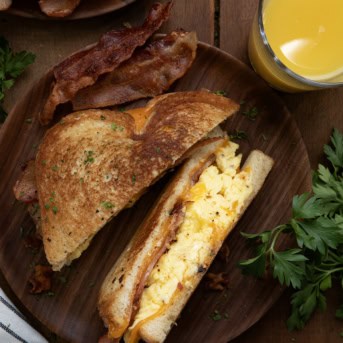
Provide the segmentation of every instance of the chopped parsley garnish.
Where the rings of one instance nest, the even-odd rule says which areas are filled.
[[[42,165],[46,165],[47,163],[47,161],[46,160],[42,160],[41,163]]]
[[[136,175],[132,175],[132,184],[134,185],[136,182]]]
[[[243,111],[242,114],[248,118],[253,121],[255,120],[258,114],[258,110],[257,107],[254,107],[248,110]]]
[[[125,107],[118,107],[118,111],[121,112],[125,112],[126,111]]]
[[[101,203],[101,206],[107,209],[111,209],[115,207],[112,203],[108,201],[105,201]]]
[[[223,90],[216,90],[218,91],[213,91],[213,94],[220,96],[225,96],[228,94]]]
[[[94,152],[90,150],[86,151],[85,150],[86,159],[84,161],[85,164],[89,163],[93,163],[95,161],[94,156]]]
[[[107,118],[103,115],[101,115],[100,118],[101,120],[105,120]]]
[[[228,319],[228,314],[226,312],[222,314],[217,310],[213,310],[215,311],[209,316],[213,321],[219,321],[223,319]]]
[[[161,148],[160,147],[156,147],[155,150],[158,154],[161,152]]]
[[[243,139],[247,139],[248,137],[245,131],[240,130],[236,130],[229,135],[230,139],[237,139],[241,140]]]
[[[84,182],[84,178],[81,177],[80,179],[80,183],[83,183]]]
[[[123,131],[124,129],[124,127],[122,126],[117,125],[116,123],[111,123],[111,129],[114,131]]]
[[[63,276],[59,276],[58,280],[59,278],[59,280],[62,284],[66,284],[68,280],[67,281],[67,277]]]
[[[54,198],[56,194],[54,193],[56,192],[52,192],[51,195],[50,199],[49,197],[49,202],[44,205],[45,209],[49,210],[51,208],[54,214],[56,214],[58,212],[58,208],[57,207],[54,203],[55,203],[55,199]]]
[[[6,90],[10,89],[14,84],[16,79],[22,74],[27,66],[33,63],[35,59],[35,55],[31,53],[24,51],[14,53],[10,47],[8,41],[4,37],[0,36],[0,123],[4,122],[7,116],[6,112],[2,106]]]
[[[53,165],[51,169],[54,171],[57,171],[59,169],[57,165],[54,165],[54,167]]]

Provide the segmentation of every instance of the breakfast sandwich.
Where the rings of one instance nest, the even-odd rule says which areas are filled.
[[[99,312],[108,330],[108,339],[118,339],[123,336],[126,343],[138,342],[141,338],[147,342],[163,342],[178,316],[218,252],[223,242],[234,227],[262,186],[273,165],[273,160],[260,151],[256,150],[252,151],[241,168],[242,155],[236,153],[238,146],[217,130],[205,143],[191,155],[167,187],[131,241],[107,276],[101,288],[98,304]]]
[[[57,124],[47,131],[40,145],[34,163],[30,163],[21,180],[15,185],[14,190],[17,199],[29,203],[38,200],[40,212],[40,227],[46,256],[54,271],[58,270],[78,257],[86,249],[97,232],[124,208],[132,205],[149,186],[157,180],[169,169],[180,163],[190,149],[208,134],[211,130],[238,110],[239,106],[233,100],[203,91],[171,93],[156,97],[148,103],[146,107],[123,112],[108,110],[90,110],[73,113],[65,117]]]

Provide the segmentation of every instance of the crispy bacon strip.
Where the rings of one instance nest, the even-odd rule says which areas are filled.
[[[79,91],[76,95],[72,102],[74,110],[103,107],[115,105],[143,98],[155,96],[161,94],[170,87],[171,84],[184,75],[190,67],[196,56],[197,40],[195,32],[190,32],[176,31],[166,36],[155,40],[143,48],[137,49],[129,60],[123,63],[116,69],[99,80],[93,85]]]
[[[20,177],[17,181],[13,189],[16,199],[25,203],[30,203],[34,202],[38,200],[37,193],[35,178],[35,160],[31,160],[23,167],[23,171]]]
[[[71,14],[79,4],[81,0],[40,0],[39,5],[42,11],[43,12],[47,15],[51,17],[65,17]]]
[[[154,4],[147,18],[142,26],[134,28],[127,28],[120,30],[113,30],[103,35],[94,47],[79,52],[72,55],[54,68],[55,83],[43,110],[40,114],[40,121],[43,125],[49,123],[58,104],[64,103],[72,99],[79,90],[94,84],[100,75],[113,71],[121,63],[131,57],[134,51],[138,46],[142,46],[146,41],[162,24],[168,18],[171,6],[171,2],[164,4]]]
[[[221,291],[228,287],[229,283],[229,276],[227,273],[221,272],[223,273],[208,273],[206,276],[207,280],[206,287],[211,290]]]
[[[38,294],[51,289],[52,277],[53,272],[50,266],[38,265],[36,265],[33,273],[28,281],[31,287],[30,292],[32,294]]]

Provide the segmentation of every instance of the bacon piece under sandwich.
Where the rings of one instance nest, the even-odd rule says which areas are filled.
[[[22,173],[16,183],[13,189],[16,199],[25,203],[30,203],[38,201],[37,190],[35,179],[35,161],[30,159],[26,164],[22,169],[23,169]]]
[[[120,104],[147,97],[152,97],[161,94],[169,88],[172,83],[183,76],[190,67],[196,56],[197,40],[195,32],[189,32],[177,31],[155,40],[145,47],[136,50],[132,57],[110,73],[106,74],[93,85],[79,91],[72,102],[74,110],[78,110],[90,108],[98,108]]]
[[[94,84],[100,75],[113,71],[121,63],[131,57],[136,48],[143,45],[146,41],[162,24],[168,18],[171,6],[171,2],[164,4],[157,3],[153,5],[147,18],[142,26],[134,28],[127,28],[120,30],[113,30],[103,35],[95,46],[89,49],[81,51],[72,55],[54,68],[55,83],[42,112],[40,114],[40,120],[43,125],[49,123],[58,104],[64,103],[72,99],[79,90]]]

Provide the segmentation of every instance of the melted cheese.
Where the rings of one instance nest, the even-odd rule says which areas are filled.
[[[135,321],[129,329],[126,337],[129,337],[131,332],[135,332],[135,336],[139,327],[149,319],[156,317],[166,305],[170,303],[173,295],[184,287],[193,288],[191,280],[199,271],[199,267],[209,268],[205,264],[213,254],[213,249],[219,248],[217,244],[222,242],[236,221],[245,202],[252,192],[252,187],[250,177],[250,170],[244,170],[240,171],[241,155],[235,156],[238,145],[229,141],[216,152],[216,163],[205,169],[200,176],[199,180],[190,190],[186,198],[186,205],[185,218],[177,232],[175,240],[170,246],[169,250],[161,257],[151,273],[147,281],[147,286],[142,293],[139,310],[135,317]]]
[[[124,112],[130,114],[134,119],[136,132],[141,132],[141,131],[144,127],[149,117],[151,116],[152,112],[149,106],[145,108],[139,108],[127,110]]]

